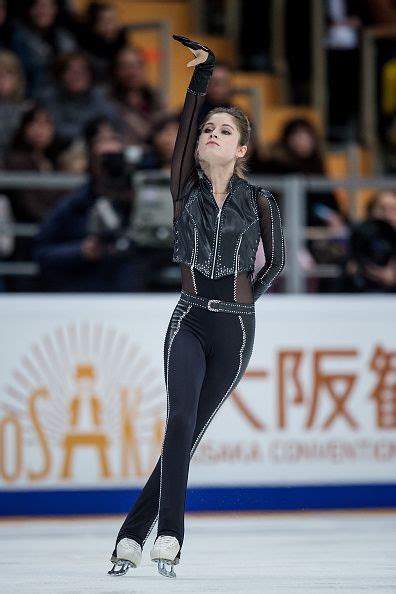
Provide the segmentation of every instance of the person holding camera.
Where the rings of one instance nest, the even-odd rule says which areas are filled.
[[[392,190],[381,190],[372,197],[367,206],[367,216],[365,220],[354,225],[349,238],[349,253],[345,262],[341,279],[342,289],[347,292],[390,293],[396,293],[396,193]]]
[[[34,256],[41,268],[43,289],[49,291],[78,292],[130,292],[144,290],[144,265],[130,232],[133,213],[133,188],[131,168],[125,157],[123,142],[110,119],[99,117],[88,124],[85,135],[88,149],[89,171],[89,179],[87,184],[63,198],[43,221],[34,242]]]
[[[221,406],[241,379],[251,357],[255,330],[255,301],[268,289],[284,267],[285,255],[281,218],[275,199],[268,191],[248,183],[244,177],[244,159],[249,141],[250,125],[246,115],[238,109],[218,107],[206,115],[197,138],[199,113],[215,63],[215,56],[209,48],[182,36],[174,35],[174,39],[189,48],[195,56],[187,65],[195,67],[187,92],[181,116],[171,167],[171,190],[173,201],[174,246],[173,261],[180,264],[182,280],[181,294],[170,319],[164,343],[164,365],[167,396],[167,413],[165,435],[159,460],[119,531],[111,558],[113,565],[109,575],[123,575],[131,567],[137,567],[141,561],[142,549],[158,517],[157,537],[150,554],[151,560],[158,564],[159,573],[167,577],[175,577],[174,566],[179,562],[184,536],[184,515],[187,482],[190,460],[210,423]],[[255,258],[260,238],[263,242],[266,261],[253,280]]]

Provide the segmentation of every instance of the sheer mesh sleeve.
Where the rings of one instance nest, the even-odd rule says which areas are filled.
[[[206,95],[208,83],[213,69],[212,65],[204,67],[204,63],[196,66],[188,88],[180,120],[171,166],[171,192],[173,200],[174,210],[174,222],[178,219],[183,209],[186,196],[198,181],[198,175],[195,160],[195,152],[198,128],[198,116]]]
[[[284,268],[285,260],[285,252],[284,239],[280,214],[278,206],[275,199],[271,193],[260,188],[256,193],[256,197],[260,227],[260,231],[266,260],[264,265],[259,271],[253,283],[253,296],[255,301],[269,288],[274,280]]]

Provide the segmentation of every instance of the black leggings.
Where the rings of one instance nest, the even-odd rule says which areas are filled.
[[[158,517],[158,535],[171,535],[177,538],[181,547],[184,539],[184,519],[186,490],[190,460],[209,424],[220,407],[238,383],[247,367],[252,352],[255,330],[255,314],[215,312],[194,305],[183,303],[179,300],[170,319],[164,343],[164,367],[167,392],[167,421],[161,455],[152,473],[128,514],[117,536],[116,544],[124,537],[133,538],[143,546],[147,539]]]

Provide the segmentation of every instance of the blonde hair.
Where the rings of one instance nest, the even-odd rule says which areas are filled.
[[[26,82],[24,73],[20,62],[16,56],[13,53],[6,50],[0,50],[0,66],[15,76],[16,82],[13,94],[9,97],[9,101],[18,102],[22,101],[25,97],[25,92]]]
[[[212,116],[219,113],[227,113],[233,117],[240,135],[239,146],[248,145],[250,138],[251,130],[251,126],[248,118],[243,111],[236,107],[224,108],[226,107],[218,107],[211,110],[206,116],[200,127],[200,134],[203,128]],[[240,177],[245,179],[248,170],[247,166],[248,158],[245,154],[245,156],[237,158],[234,168],[234,173]]]

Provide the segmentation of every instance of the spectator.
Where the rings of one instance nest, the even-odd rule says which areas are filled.
[[[343,278],[344,290],[348,292],[396,292],[396,191],[389,189],[379,191],[372,196],[367,205],[366,220],[355,226],[351,235],[349,253],[344,267]]]
[[[15,246],[15,237],[13,231],[6,227],[14,223],[12,212],[9,200],[7,196],[0,194],[0,261],[6,260],[11,256]],[[6,284],[4,281],[2,276],[0,274],[0,292],[6,290]]]
[[[161,116],[154,121],[153,130],[149,139],[149,143],[151,147],[144,155],[139,167],[141,169],[161,169],[170,172],[171,161],[175,144],[179,122],[178,117],[174,114],[166,114]]]
[[[396,232],[396,190],[380,190],[370,199],[367,205],[367,218],[373,219],[382,220],[390,224]]]
[[[95,70],[96,80],[105,81],[107,77],[111,63],[114,59],[119,51],[125,48],[127,44],[127,33],[126,28],[120,25],[115,8],[111,5],[105,2],[91,2],[87,7],[78,37],[79,44],[88,53]]]
[[[266,162],[262,164],[262,173],[283,174],[291,173],[309,175],[325,175],[323,152],[319,135],[314,125],[304,118],[296,118],[291,120],[285,125],[279,141],[273,144],[268,150],[269,155]],[[307,241],[308,252],[304,256],[305,266],[308,270],[316,264],[339,264],[345,261],[348,231],[348,219],[342,212],[333,193],[328,191],[308,191],[306,195],[306,206],[305,225],[310,226],[326,227],[336,233],[335,237]],[[333,283],[331,279],[322,278],[315,281],[315,290],[323,292],[337,290],[338,286],[337,282]],[[307,265],[311,254],[311,263]]]
[[[121,120],[124,133],[124,139],[127,145],[147,145],[148,139],[151,133],[153,119],[162,113],[163,105],[159,95],[147,82],[144,57],[141,51],[136,48],[129,47],[118,52],[112,65],[111,74],[112,83],[111,90],[111,98]]]
[[[199,123],[201,124],[204,120],[207,114],[213,109],[217,107],[224,107],[228,108],[233,106],[232,99],[233,92],[232,81],[232,74],[231,69],[225,62],[218,61],[214,68],[212,76],[209,82],[207,93],[199,114]]]
[[[354,227],[351,234],[349,256],[346,261],[342,279],[344,292],[396,293],[396,230],[385,220],[370,217]]]
[[[329,98],[328,117],[329,128],[327,132],[328,138],[336,142],[343,142],[357,137],[357,115],[359,111],[359,97],[360,75],[359,69],[360,49],[360,31],[363,25],[370,22],[370,14],[367,8],[367,3],[354,0],[326,0],[326,5],[328,21],[327,33],[324,41],[327,48],[328,98]]]
[[[142,268],[137,252],[132,242],[129,249],[124,252],[123,247],[131,215],[133,198],[130,184],[125,183],[126,178],[122,157],[124,145],[111,120],[100,118],[87,125],[86,135],[89,157],[89,180],[87,184],[65,197],[60,202],[42,223],[40,231],[35,241],[35,257],[41,266],[44,290],[74,292],[98,292],[137,291],[143,288]],[[112,220],[120,222],[116,229],[115,236],[99,232],[98,217],[104,199],[105,210]]]
[[[249,172],[253,174],[257,174],[268,173],[268,159],[267,148],[258,139],[256,130],[252,127],[250,139],[248,149],[246,154],[247,158],[247,165]]]
[[[93,84],[93,73],[87,56],[80,52],[72,52],[60,56],[56,62],[55,73],[57,85],[49,89],[43,96],[43,100],[54,118],[58,135],[65,145],[69,144],[80,139],[88,122],[98,117],[115,117],[114,112],[100,89]]]
[[[0,50],[0,126],[1,130],[0,143],[0,163],[3,163],[5,154],[10,142],[14,135],[19,124],[22,112],[25,105],[25,80],[22,68],[16,56],[12,53],[6,50]]]
[[[312,0],[286,0],[283,11],[284,17],[284,30],[285,58],[287,62],[288,76],[288,85],[289,103],[301,105],[309,105],[312,101],[311,89],[312,87],[312,18]],[[320,4],[324,1],[320,0]]]
[[[10,17],[8,8],[6,0],[0,0],[0,49],[6,49],[14,52],[16,42],[17,44],[18,34],[15,25],[13,21]]]
[[[29,108],[24,114],[5,160],[6,169],[15,171],[26,170],[46,173],[56,170],[60,150],[55,134],[55,127],[51,116],[45,107],[38,104]],[[59,190],[44,189],[40,190],[20,189],[12,192],[10,196],[15,217],[20,222],[39,222],[43,217],[54,205],[60,195]]]
[[[28,91],[28,96],[37,98],[42,93],[43,89],[49,86],[52,82],[50,75],[54,60],[60,53],[76,50],[76,42],[70,33],[58,24],[58,14],[59,10],[57,0],[28,0],[24,21],[17,26],[18,37],[14,49],[23,64],[27,79]]]
[[[177,114],[168,113],[161,116],[154,121],[152,133],[149,140],[151,147],[143,156],[142,160],[139,164],[139,169],[162,171],[166,174],[161,180],[154,180],[145,198],[151,203],[150,192],[152,192],[160,202],[156,207],[157,220],[158,226],[153,235],[157,234],[159,229],[163,228],[163,220],[172,220],[172,212],[167,209],[171,207],[172,202],[169,187],[171,161],[175,145],[179,122]],[[147,274],[146,278],[147,290],[152,291],[174,291],[180,287],[180,270],[172,261],[172,253],[173,249],[171,241],[167,243],[163,242],[156,246],[142,245],[142,252],[147,263]],[[146,185],[139,197],[144,201]],[[150,220],[153,224],[153,215]]]
[[[262,172],[274,174],[300,173],[306,175],[325,175],[324,157],[320,138],[316,128],[309,120],[302,118],[295,118],[286,123],[281,134],[280,140],[268,147],[268,157],[262,167]],[[335,197],[331,192],[315,192],[308,192],[307,199],[307,212],[306,225],[311,226],[327,226],[338,229],[344,228],[345,219]]]

